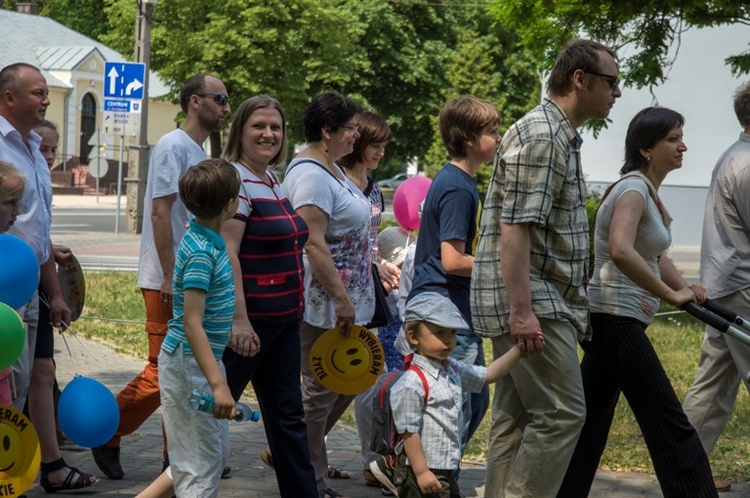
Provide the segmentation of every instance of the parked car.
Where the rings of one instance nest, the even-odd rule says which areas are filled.
[[[397,187],[411,176],[405,173],[400,173],[392,177],[381,180],[378,180],[378,185],[382,188],[391,188],[396,189]]]

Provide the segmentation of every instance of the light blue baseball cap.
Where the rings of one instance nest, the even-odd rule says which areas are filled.
[[[452,301],[448,298],[435,292],[426,292],[416,295],[407,302],[404,315],[404,322],[417,321],[425,321],[446,328],[460,330],[470,328],[461,313]]]

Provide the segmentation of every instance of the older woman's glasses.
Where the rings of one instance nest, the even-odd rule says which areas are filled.
[[[614,89],[619,86],[620,80],[617,76],[600,73],[594,72],[586,71],[586,75],[587,74],[595,75],[600,77],[605,78],[610,88]]]
[[[350,126],[343,125],[339,128],[345,129],[352,134],[354,134],[358,133],[360,128],[359,125],[355,124]]]
[[[220,106],[224,106],[229,104],[230,100],[228,96],[224,94],[218,93],[198,93],[197,96],[202,97],[206,97],[208,96],[212,97],[215,102]]]

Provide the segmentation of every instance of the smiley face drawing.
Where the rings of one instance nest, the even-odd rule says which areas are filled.
[[[0,405],[0,490],[2,490],[2,496],[21,496],[33,483],[39,470],[40,460],[40,450],[36,431],[27,417],[13,407]]]
[[[4,479],[9,476],[14,474],[13,469],[17,464],[23,461],[24,448],[19,434],[9,426],[5,425],[0,425],[0,479]]]
[[[373,385],[382,371],[384,360],[382,346],[375,335],[364,327],[351,325],[349,337],[342,336],[338,328],[331,329],[322,334],[313,345],[310,352],[310,362],[314,376],[325,387],[339,394],[357,394],[364,391]]]
[[[365,374],[370,364],[369,353],[364,343],[351,337],[335,342],[329,349],[328,354],[324,357],[332,368],[330,370],[332,374],[346,380],[353,380]]]

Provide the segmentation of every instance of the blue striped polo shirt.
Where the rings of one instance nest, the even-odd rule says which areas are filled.
[[[190,227],[181,241],[176,256],[173,281],[173,318],[168,321],[168,331],[161,348],[171,354],[181,343],[186,354],[192,354],[184,329],[184,294],[186,289],[198,289],[206,292],[206,296],[203,326],[216,359],[220,360],[229,339],[234,311],[234,284],[231,266],[226,250],[224,241],[219,234],[191,219]]]

